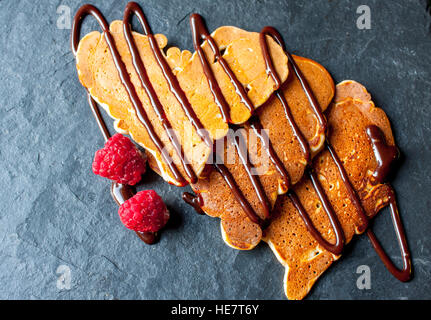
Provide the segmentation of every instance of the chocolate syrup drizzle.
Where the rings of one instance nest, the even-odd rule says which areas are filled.
[[[160,153],[163,159],[168,166],[177,181],[184,186],[187,183],[174,163],[154,129],[145,111],[133,85],[126,67],[122,60],[115,43],[115,41],[110,33],[108,24],[106,20],[99,10],[93,6],[88,4],[81,7],[76,14],[73,22],[72,37],[72,49],[75,55],[79,41],[80,28],[83,18],[89,14],[95,17],[102,29],[104,37],[114,61],[117,71],[122,83],[128,94],[130,100],[134,108],[139,120],[146,129],[150,138]],[[164,114],[163,109],[159,109],[160,105],[159,100],[153,95],[154,91],[150,83],[145,81],[149,79],[147,76],[145,80],[146,73],[142,61],[137,59],[136,51],[132,51],[132,55],[135,54],[134,59],[134,65],[140,77],[141,83],[144,87],[152,103],[154,109],[161,120],[165,128],[169,128],[169,122],[162,120],[167,118]],[[191,181],[198,181],[196,176],[187,162],[174,137],[170,134],[170,138],[184,166],[185,171]],[[128,46],[136,48],[136,44],[129,37]],[[132,7],[126,12],[133,12]],[[129,18],[129,14],[125,18]],[[125,36],[128,34],[126,30]],[[140,18],[145,18],[141,15]]]
[[[98,9],[91,5],[85,5],[80,8],[76,14],[73,22],[71,42],[72,51],[75,56],[77,52],[82,21],[89,14],[95,17],[105,34],[109,34],[108,25],[105,19]],[[120,184],[113,182],[111,185],[111,195],[118,205],[120,205],[133,196],[136,192],[130,185]],[[94,117],[103,136],[105,141],[106,142],[111,136],[103,119],[100,113],[100,111],[96,103],[87,90],[87,96],[89,105],[93,113]],[[150,232],[139,232],[135,231],[139,238],[147,244],[154,244],[158,236],[154,233]],[[112,43],[112,37],[108,43]]]
[[[222,57],[214,39],[210,36],[200,15],[194,13],[190,18],[194,47],[199,56],[203,70],[215,100],[225,120],[229,120],[227,116],[228,105],[215,78],[201,45],[201,40],[206,40],[210,46],[216,59],[220,63],[234,85],[243,102],[251,112],[254,108],[241,84]],[[313,179],[313,173],[309,170],[316,192],[320,199],[334,229],[336,237],[336,242],[333,246],[320,236],[305,211],[301,210],[301,215],[306,223],[307,227],[321,245],[335,254],[340,254],[344,244],[344,234],[334,211],[317,179]],[[258,178],[252,174],[252,166],[248,158],[246,151],[242,149],[239,137],[235,137],[234,144],[238,152],[241,161],[253,186],[264,211],[265,219],[269,217],[271,209],[265,192]],[[260,34],[260,42],[268,73],[273,79],[278,89],[282,85],[273,65],[266,40],[266,34],[271,35],[286,52],[283,39],[273,27],[265,27]],[[217,171],[221,174],[245,212],[253,222],[263,223],[244,196],[228,170],[224,165],[215,165]],[[286,169],[273,148],[271,143],[263,137],[261,131],[261,125],[258,118],[254,118],[250,125],[262,142],[277,170],[283,178],[285,187],[291,185],[290,178]],[[290,54],[287,53],[290,62],[306,94],[322,128],[326,131],[326,121],[308,84]],[[288,121],[304,152],[308,164],[311,158],[308,144],[295,122],[282,92],[277,89],[276,94],[283,106]],[[296,207],[303,207],[296,201]],[[294,202],[298,197],[292,197]]]
[[[198,55],[205,75],[207,79],[210,89],[219,108],[225,122],[231,122],[229,106],[224,97],[211,68],[211,67],[201,46],[201,41],[207,41],[214,55],[216,62],[219,62],[228,77],[235,88],[236,92],[240,97],[242,102],[252,114],[254,107],[248,98],[246,91],[242,84],[238,80],[223,57],[215,41],[209,33],[202,18],[199,14],[194,13],[190,17],[190,22],[194,48]]]
[[[335,234],[336,240],[334,245],[325,240],[312,223],[312,221],[300,202],[293,190],[288,190],[288,196],[298,211],[308,230],[313,236],[319,244],[332,253],[339,256],[344,246],[345,238],[343,230],[334,210],[311,166],[311,152],[307,141],[300,130],[293,117],[283,94],[279,88],[275,93],[282,105],[287,119],[292,129],[295,136],[300,144],[307,162],[307,167],[306,171],[312,181],[313,187],[321,202],[324,210],[329,219]],[[282,47],[288,58],[288,62],[298,78],[323,131],[326,132],[326,119],[322,113],[315,97],[302,73],[298,67],[292,56],[286,49],[284,41],[282,37],[275,28],[267,26],[262,29],[260,36],[260,42],[262,51],[266,65],[267,72],[278,86],[282,84],[278,76],[272,62],[268,47],[266,36],[270,36]],[[273,160],[276,166],[283,165],[279,158],[278,161]],[[275,153],[267,152],[273,158],[277,156]]]
[[[363,233],[368,227],[368,218],[366,215],[365,211],[359,198],[349,179],[348,180],[348,175],[341,161],[335,151],[329,143],[327,142],[326,147],[338,169],[340,176],[347,190],[351,201],[355,207],[360,218],[363,224],[358,227],[358,233]]]
[[[373,247],[385,265],[392,275],[401,281],[405,282],[411,280],[412,271],[411,254],[409,250],[403,225],[400,217],[395,195],[394,191],[390,186],[390,192],[388,197],[390,213],[403,260],[403,268],[399,269],[387,254],[374,233],[371,229],[367,229],[367,235]],[[371,125],[366,128],[366,131],[373,148],[374,153],[378,163],[378,166],[372,177],[371,183],[376,184],[383,183],[389,171],[391,163],[398,157],[399,153],[398,149],[394,146],[387,145],[383,134],[377,126]]]
[[[170,90],[174,95],[181,106],[188,119],[192,123],[198,134],[208,147],[212,147],[212,141],[208,133],[204,128],[201,122],[195,113],[190,103],[180,85],[176,77],[173,73],[162,52],[154,36],[142,10],[138,4],[134,2],[129,2],[126,7],[123,22],[124,33],[133,57],[136,57],[137,64],[142,64],[139,53],[136,49],[136,45],[132,36],[131,33],[130,23],[132,18],[132,14],[136,15],[143,28],[144,33],[147,37],[154,56],[169,86]],[[158,100],[153,88],[153,92],[151,96],[155,97],[154,100]],[[146,86],[152,87],[150,81],[146,82]],[[135,67],[136,70],[141,69]]]
[[[232,192],[235,198],[249,218],[253,222],[262,226],[264,221],[258,216],[238,186],[234,178],[230,172],[224,164],[220,161],[215,161],[213,165],[215,169],[219,172]]]
[[[291,66],[301,84],[302,87],[309,101],[314,113],[317,117],[320,125],[323,129],[322,132],[326,132],[326,120],[312,91],[307,81],[291,55],[286,49],[284,41],[281,35],[275,28],[270,26],[266,26],[261,30],[260,37],[260,42],[262,51],[264,56],[267,69],[267,73],[271,76],[278,87],[281,86],[281,82],[279,78],[273,65],[272,60],[270,56],[268,47],[266,39],[266,35],[271,36],[283,49],[288,58],[288,62]]]
[[[259,178],[252,172],[253,166],[250,161],[250,160],[245,141],[241,135],[235,135],[234,140],[234,144],[240,159],[247,173],[255,191],[258,198],[262,206],[264,213],[264,219],[268,218],[270,214],[271,210],[271,206]]]
[[[393,190],[392,189],[389,198],[390,212],[402,255],[403,261],[403,269],[397,268],[381,246],[377,238],[371,229],[367,229],[367,234],[374,248],[385,265],[392,274],[401,281],[408,281],[411,277],[411,260],[403,226],[399,214]],[[274,27],[264,27],[260,35],[261,45],[264,54],[267,67],[267,71],[273,78],[276,83],[280,83],[269,56],[265,35],[269,35],[273,37],[285,51],[291,65],[319,121],[320,125],[324,128],[323,132],[326,132],[326,120],[321,112],[316,99],[308,83],[298,67],[290,53],[286,51],[283,39]],[[381,130],[376,126],[367,126],[366,131],[370,139],[378,165],[373,175],[372,184],[383,183],[385,178],[389,172],[390,165],[397,156],[399,152],[395,146],[388,146],[385,141]],[[362,222],[358,229],[359,232],[363,232],[368,228],[369,221],[358,195],[348,178],[345,168],[330,144],[327,142],[326,147],[337,167],[340,175],[345,186]],[[343,247],[340,241],[342,235],[344,243],[344,234],[338,219],[332,208],[325,208],[329,202],[323,198],[324,192],[318,184],[318,180],[313,174],[313,170],[308,170],[309,176],[331,222],[333,228],[336,234],[336,244],[329,251],[335,254],[341,253]],[[327,243],[321,236],[310,222],[309,217],[300,203],[298,197],[292,192],[287,193],[296,207],[309,231],[318,242],[328,250]],[[298,129],[297,135],[301,138],[301,134]],[[289,122],[293,121],[288,118]]]
[[[312,181],[313,187],[320,200],[325,211],[329,219],[335,234],[336,240],[336,244],[331,244],[327,241],[318,233],[318,236],[314,238],[326,249],[336,255],[340,255],[344,247],[345,239],[344,232],[333,208],[326,195],[324,190],[319,181],[319,180],[314,171],[310,166],[308,172],[310,180]],[[311,229],[317,231],[311,223]]]
[[[196,115],[165,59],[138,4],[131,2],[126,7],[123,23],[125,37],[132,55],[134,67],[157,115],[168,132],[171,127],[145,70],[130,29],[130,23],[133,13],[137,16],[147,36],[154,55],[172,91],[201,138],[209,147],[213,144]],[[102,29],[119,75],[133,105],[139,119],[146,128],[150,136],[177,180],[185,183],[184,179],[164,151],[163,145],[153,129],[138,97],[116,47],[107,23],[102,14],[94,6],[84,5],[78,11],[74,19],[72,31],[72,52],[76,55],[79,39],[80,29],[83,18],[89,14],[95,17]],[[307,171],[336,235],[336,244],[329,244],[317,230],[294,192],[289,190],[288,195],[302,218],[308,230],[323,247],[334,254],[340,254],[343,248],[345,239],[340,223],[316,176],[311,167],[311,153],[307,142],[295,122],[282,92],[278,89],[275,94],[282,104],[287,119],[302,148],[307,164]],[[214,55],[216,61],[220,63],[247,109],[253,114],[254,107],[248,97],[245,89],[236,77],[222,56],[217,45],[207,30],[200,15],[194,13],[190,18],[194,47],[198,55],[213,96],[225,122],[231,122],[228,105],[215,78],[210,65],[201,46],[201,41],[207,41]],[[308,83],[288,51],[280,34],[272,27],[264,27],[260,34],[260,43],[266,66],[267,73],[272,77],[277,87],[281,87],[281,82],[272,63],[265,35],[271,36],[285,51],[290,66],[299,80],[322,129],[320,133],[326,133],[326,120]],[[391,188],[389,199],[391,215],[403,258],[403,269],[398,269],[387,255],[372,231],[368,229],[367,234],[374,248],[390,272],[401,281],[408,281],[411,276],[411,262],[409,250],[397,207],[394,193]],[[397,151],[395,147],[386,145],[379,127],[371,126],[366,129],[379,165],[373,175],[373,184],[382,183],[389,170],[390,164],[396,157]],[[263,226],[264,222],[255,212],[239,188],[227,167],[219,161],[214,161],[214,167],[220,173],[251,221]],[[368,218],[357,194],[350,182],[342,163],[328,142],[327,147],[347,189],[351,200],[358,212],[363,224],[358,228],[359,232],[365,231],[368,226]],[[248,155],[239,137],[235,137],[234,144],[251,181],[264,210],[265,218],[269,217],[270,206],[260,181],[251,173],[252,165],[248,159]],[[290,188],[291,182],[287,170],[277,155],[270,141],[263,136],[262,127],[257,117],[250,119],[250,125],[262,142],[277,170],[283,178],[285,187]],[[119,205],[133,195],[134,191],[130,186],[113,183],[111,190],[112,196]],[[182,149],[175,137],[170,134],[169,138],[181,160],[186,173],[193,184],[197,180],[196,175],[186,163]],[[88,92],[88,102],[106,141],[110,136],[95,102]],[[201,214],[203,203],[202,197],[184,193],[182,198]],[[156,238],[154,234],[137,233],[142,240],[152,243]]]
[[[197,213],[201,215],[205,215],[205,213],[202,209],[202,207],[204,204],[202,197],[200,194],[196,195],[186,192],[185,191],[182,195],[182,199],[188,204],[194,208]]]
[[[127,45],[131,54],[134,68],[140,80],[141,84],[150,100],[151,104],[171,142],[176,152],[179,156],[186,173],[189,179],[193,184],[198,180],[190,164],[186,159],[181,145],[172,129],[172,126],[165,113],[162,105],[149,78],[133,37],[130,24],[134,14],[136,15],[144,30],[144,34],[148,37],[152,51],[158,63],[161,68],[166,66],[160,64],[157,58],[156,49],[160,55],[160,49],[152,33],[144,15],[140,7],[135,2],[129,2],[126,7],[123,20],[123,30]],[[169,83],[172,73],[171,73],[166,78]],[[166,68],[163,68],[165,75],[166,73]],[[141,108],[138,113],[142,113]],[[165,59],[162,60],[166,63]]]
[[[193,14],[190,19],[195,49],[198,53],[204,72],[215,100],[219,105],[222,115],[228,107],[210,67],[205,55],[200,45],[200,40],[206,40],[210,45],[216,58],[222,65],[226,73],[234,84],[240,84],[230,67],[225,63],[214,41],[207,30],[202,18],[197,14]],[[337,255],[341,253],[344,245],[344,233],[334,211],[319,182],[314,176],[312,170],[308,170],[311,179],[316,192],[321,200],[323,207],[329,218],[336,235],[336,242],[333,246],[323,238],[317,230],[296,196],[292,196],[292,190],[289,194],[309,230],[320,244],[329,251]],[[270,205],[259,179],[251,173],[252,168],[245,150],[240,147],[239,138],[235,136],[234,143],[240,158],[258,197],[264,211],[265,219],[270,215]],[[273,79],[277,88],[281,87],[281,82],[273,65],[266,40],[267,34],[273,37],[286,52],[285,45],[281,36],[273,27],[265,27],[260,34],[260,43],[268,73]],[[264,139],[262,132],[262,126],[256,116],[250,123],[251,127],[261,140],[271,160],[284,180],[284,186],[290,186],[291,182],[287,170],[276,153],[269,139]],[[215,166],[233,192],[235,197],[251,220],[262,225],[263,220],[259,218],[235,182],[231,174],[225,166]],[[307,82],[290,54],[286,53],[290,63],[306,94],[322,128],[326,132],[326,121]],[[294,133],[300,144],[308,165],[311,159],[309,146],[294,120],[289,107],[282,92],[278,89],[276,95],[282,104],[287,119]],[[241,95],[241,99],[250,110],[254,109],[245,91],[236,91]]]
[[[229,106],[224,97],[205,54],[201,46],[201,41],[207,41],[214,55],[216,61],[220,64],[233,85],[242,102],[251,113],[254,111],[254,107],[247,94],[246,90],[225,61],[215,41],[209,33],[201,16],[195,13],[190,16],[190,22],[193,39],[194,48],[198,55],[206,78],[215,101],[219,108],[225,122],[231,122],[229,111]],[[259,179],[253,173],[253,167],[249,160],[248,151],[244,150],[245,142],[240,140],[241,138],[237,136],[232,141],[238,153],[241,162],[245,169],[263,209],[265,218],[269,217],[271,211],[269,201]],[[251,221],[262,225],[263,221],[254,210],[237,185],[232,175],[224,164],[216,161],[215,168],[221,174],[237,200]]]
[[[264,149],[266,150],[269,155],[270,160],[272,161],[276,169],[279,173],[283,179],[282,188],[287,191],[291,186],[290,176],[282,162],[276,153],[271,142],[269,138],[266,134],[260,121],[257,117],[252,117],[249,121],[250,126],[261,141]]]

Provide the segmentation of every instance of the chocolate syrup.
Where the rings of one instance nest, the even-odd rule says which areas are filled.
[[[256,224],[263,225],[263,221],[256,213],[250,204],[241,191],[232,175],[225,165],[219,161],[215,161],[214,167],[221,175],[232,192],[235,198],[238,202],[250,220]]]
[[[87,99],[90,107],[93,113],[93,115],[104,138],[105,142],[110,138],[110,134],[105,122],[104,122],[96,103],[89,93],[88,91],[87,93]]]
[[[289,52],[286,49],[284,40],[275,28],[268,26],[263,28],[260,34],[260,43],[266,66],[267,74],[272,77],[277,86],[281,86],[281,81],[278,76],[272,62],[272,59],[270,55],[266,38],[266,35],[271,36],[282,48],[285,53],[288,57],[288,62],[294,70],[298,78],[301,77],[300,81],[303,89],[305,91],[311,105],[319,120],[321,127],[326,127],[326,120],[321,112],[313,93]],[[300,130],[293,117],[288,104],[281,89],[275,91],[275,95],[279,100],[283,107],[285,114],[290,126],[302,149],[307,163],[310,163],[311,159],[311,152],[307,141]]]
[[[131,198],[136,194],[136,190],[131,186],[126,184],[122,184],[114,182],[112,182],[111,185],[111,194],[116,203],[120,206],[126,201]]]
[[[373,246],[387,268],[395,277],[401,281],[408,281],[411,277],[411,261],[404,230],[400,219],[393,191],[389,198],[391,215],[403,258],[403,269],[398,269],[387,255],[372,230],[368,229],[367,234]],[[382,183],[389,171],[391,162],[397,157],[398,151],[396,147],[387,145],[384,140],[384,137],[380,129],[376,126],[369,126],[366,130],[372,144],[375,155],[379,165],[373,175],[372,184]],[[343,182],[347,189],[351,200],[355,207],[362,221],[362,225],[358,229],[361,233],[368,227],[368,218],[357,194],[355,190],[348,179],[345,169],[331,146],[327,143],[327,147],[337,167]],[[316,116],[317,116],[320,124],[326,132],[326,121],[320,109],[312,91],[308,83],[298,67],[290,53],[285,50],[287,56],[292,67],[304,90]],[[266,27],[262,30],[260,38],[262,49],[265,57],[270,59],[265,38],[266,33],[270,35],[284,48],[285,48],[281,35],[272,27]],[[320,235],[315,234],[311,224],[307,223],[303,210],[300,213],[308,229],[313,235],[315,239],[319,242]],[[277,78],[275,70],[272,64],[267,62],[267,70],[277,84]],[[313,183],[317,193],[320,185]],[[338,219],[334,215],[335,221],[340,225]],[[330,216],[330,210],[326,210],[327,215]],[[337,233],[336,229],[333,224],[334,231]],[[313,175],[309,176],[313,181]],[[314,179],[316,183],[319,180]],[[295,208],[298,207],[296,202]]]
[[[154,244],[158,241],[159,233],[157,232],[143,232],[135,231],[135,232],[140,239],[147,244],[152,245],[150,244]]]
[[[252,117],[249,121],[250,126],[261,141],[264,149],[266,150],[268,154],[270,159],[279,173],[283,179],[283,183],[282,188],[287,191],[291,186],[291,180],[286,168],[285,167],[275,151],[271,142],[269,138],[266,134],[259,119],[256,117]]]
[[[295,192],[289,190],[288,195],[294,206],[300,215],[306,227],[310,233],[320,245],[330,252],[336,255],[341,254],[344,244],[344,234],[336,233],[336,243],[334,244],[329,243],[320,233],[315,227],[312,221],[299,199]],[[334,229],[334,230],[338,230],[334,226],[337,220],[338,219],[331,219],[330,221]]]
[[[234,144],[240,159],[246,171],[255,191],[263,209],[265,219],[269,217],[271,209],[271,206],[259,178],[253,173],[253,166],[250,161],[248,152],[246,148],[247,147],[242,135],[235,135],[233,142]]]
[[[399,211],[396,202],[395,193],[391,187],[388,198],[389,202],[389,207],[393,224],[399,245],[403,261],[403,268],[401,269],[397,268],[391,259],[386,253],[372,230],[368,228],[367,234],[372,245],[383,262],[392,275],[401,281],[405,282],[411,279],[412,270],[411,255],[407,242],[405,233],[402,222],[399,215]],[[370,181],[375,184],[383,183],[389,171],[391,164],[397,157],[399,153],[397,148],[386,143],[383,133],[380,128],[374,125],[366,127],[366,132],[370,140],[378,165],[372,176],[374,178]]]
[[[130,24],[133,13],[138,17],[141,24],[144,28],[144,32],[148,36],[148,40],[152,42],[156,41],[152,33],[140,7],[135,2],[130,2],[126,7],[123,22],[123,28],[125,39],[132,57],[132,62],[135,70],[156,114],[169,138],[175,150],[190,181],[194,183],[198,180],[190,164],[184,155],[182,147],[173,131],[172,125],[168,119],[160,101],[149,78],[133,37]],[[152,45],[151,47],[154,52],[153,45]],[[138,112],[142,112],[140,108]]]
[[[389,198],[390,212],[402,255],[403,261],[403,269],[398,269],[385,252],[372,230],[368,229],[367,234],[374,248],[388,269],[395,277],[401,281],[408,281],[411,277],[411,263],[410,254],[402,224],[397,207],[393,190],[392,189]],[[272,27],[266,27],[261,31],[260,38],[261,48],[266,61],[267,72],[278,86],[281,84],[271,60],[266,40],[266,35],[272,36],[284,50],[291,66],[300,82],[303,89],[322,128],[326,131],[326,120],[320,109],[316,99],[308,83],[297,66],[292,56],[285,48],[284,42],[277,30]],[[320,199],[330,220],[336,235],[337,242],[334,246],[328,248],[328,244],[314,227],[308,215],[305,211],[297,196],[292,191],[288,194],[294,205],[300,214],[308,230],[319,243],[332,253],[336,254],[342,250],[341,235],[344,243],[344,235],[340,224],[332,208],[324,193],[323,189],[311,170],[309,170],[309,176],[313,183],[314,188]],[[374,184],[382,183],[389,172],[392,161],[396,159],[398,155],[398,149],[394,146],[388,146],[385,141],[384,136],[380,129],[374,125],[366,128],[378,165],[372,176],[371,183]],[[333,160],[337,167],[342,180],[349,194],[349,196],[359,216],[362,221],[362,225],[358,227],[358,232],[363,232],[367,229],[369,222],[359,197],[349,180],[345,168],[330,144],[328,142],[326,147],[329,151]],[[296,125],[296,130],[292,127],[298,139],[303,147],[309,147],[304,142],[305,140]],[[284,106],[285,111],[288,110],[287,103],[283,103],[284,96],[277,89],[276,94]],[[286,113],[287,118],[292,126],[293,118]]]
[[[220,64],[233,85],[242,102],[251,113],[253,112],[254,108],[247,95],[246,91],[222,56],[216,43],[209,33],[202,18],[199,14],[194,13],[190,17],[190,22],[193,39],[194,48],[198,55],[204,72],[215,101],[219,108],[223,118],[226,123],[231,121],[229,109],[229,106],[225,99],[214,75],[210,65],[201,46],[201,41],[207,41],[213,53],[216,60]]]
[[[264,56],[267,69],[267,73],[273,78],[274,82],[280,86],[281,82],[277,75],[276,71],[273,65],[271,56],[270,56],[268,47],[266,39],[266,35],[271,36],[283,49],[288,58],[288,62],[292,68],[301,84],[302,87],[309,101],[314,113],[317,117],[320,125],[322,129],[323,133],[326,132],[326,122],[325,118],[313,93],[307,81],[291,55],[286,49],[284,41],[282,37],[276,29],[270,26],[265,26],[262,30],[260,34],[260,41],[262,52]]]
[[[372,184],[377,184],[382,182],[389,173],[392,162],[398,157],[399,153],[398,149],[394,146],[390,146],[386,144],[384,136],[380,129],[376,125],[371,125],[366,128],[367,134],[371,142],[376,159],[378,163],[378,166],[372,176],[371,180]]]
[[[368,218],[362,205],[358,195],[357,195],[356,191],[351,184],[346,171],[342,163],[332,146],[328,142],[326,147],[330,153],[331,157],[336,165],[342,180],[348,192],[351,201],[355,207],[359,216],[362,221],[362,225],[358,226],[358,231],[361,233],[367,229],[368,225]]]
[[[202,18],[199,14],[191,14],[190,21],[194,47],[198,55],[206,78],[215,101],[219,108],[225,122],[231,122],[229,111],[229,106],[223,95],[209,63],[201,46],[201,41],[207,41],[213,53],[216,60],[221,66],[233,85],[242,102],[252,114],[254,107],[249,98],[244,88],[222,56],[216,43],[209,33]],[[262,206],[266,219],[269,215],[271,210],[270,205],[265,192],[259,180],[252,172],[252,165],[249,160],[247,152],[244,148],[244,144],[239,141],[239,137],[235,137],[233,143],[238,152],[241,161],[255,190],[257,196]],[[221,174],[228,185],[231,189],[236,199],[252,221],[261,225],[262,221],[253,209],[248,201],[242,193],[228,169],[223,165],[215,166],[217,171]]]
[[[309,146],[307,141],[300,130],[293,117],[291,113],[290,108],[281,90],[277,90],[274,95],[278,98],[282,105],[286,118],[287,119],[292,130],[294,135],[298,141],[300,145],[304,155],[305,160],[308,165],[311,161],[311,154]]]
[[[330,221],[336,237],[336,242],[334,245],[327,242],[314,226],[308,214],[303,207],[294,191],[290,190],[288,194],[308,230],[319,244],[332,253],[338,256],[343,250],[345,239],[344,232],[333,208],[326,196],[322,187],[311,166],[311,151],[307,141],[301,132],[292,115],[289,106],[283,94],[279,88],[275,93],[282,105],[287,119],[295,136],[300,144],[307,162],[307,172],[312,182],[313,187],[321,202],[324,210]],[[267,74],[272,77],[277,86],[281,86],[281,81],[278,76],[275,69],[269,52],[266,35],[270,36],[281,46],[288,58],[288,62],[293,70],[301,85],[324,133],[326,130],[326,120],[308,83],[296,64],[292,56],[286,49],[284,41],[282,37],[275,28],[268,26],[263,28],[260,34],[260,43],[266,66]],[[280,160],[279,164],[282,164]]]
[[[188,204],[193,207],[198,214],[203,215],[205,214],[201,207],[204,205],[202,197],[200,194],[196,195],[186,192],[185,191],[182,195],[182,199]]]
[[[395,277],[399,280],[403,282],[409,281],[411,279],[412,271],[411,255],[409,249],[406,238],[403,226],[400,217],[393,190],[391,190],[391,194],[389,196],[389,206],[392,220],[393,224],[396,234],[400,249],[403,262],[403,268],[401,269],[395,266],[395,265],[391,259],[387,254],[384,249],[381,245],[373,231],[370,229],[367,230],[367,235],[373,247],[387,268],[391,273]]]
[[[336,244],[328,246],[328,243],[324,244],[330,249],[327,250],[331,252],[336,255],[340,255],[344,247],[345,239],[344,232],[333,208],[327,197],[325,192],[319,181],[319,180],[315,173],[313,169],[308,169],[308,174],[313,185],[314,189],[320,200],[323,208],[330,221],[332,227],[334,231],[336,238]],[[324,240],[322,236],[319,241]]]
[[[134,13],[136,15],[143,29],[144,33],[148,38],[153,55],[165,78],[169,86],[170,90],[174,95],[180,104],[188,119],[192,123],[198,134],[208,147],[212,147],[212,141],[199,119],[196,115],[190,103],[180,85],[176,77],[173,73],[162,52],[155,38],[140,6],[134,2],[130,2],[126,6],[123,22],[124,34],[129,46],[130,51],[135,54],[137,62],[141,60],[139,55],[136,51],[136,45],[131,34],[130,22]],[[152,86],[148,81],[148,87]]]
[[[133,85],[126,67],[119,53],[114,40],[109,31],[109,26],[104,17],[98,9],[91,5],[86,4],[79,8],[73,20],[72,33],[72,44],[73,52],[76,54],[79,39],[80,29],[83,18],[89,15],[95,17],[102,29],[105,40],[107,44],[122,83],[125,88],[139,120],[146,129],[150,138],[160,153],[164,161],[168,166],[176,179],[180,184],[184,185],[187,183],[173,162],[160,139],[157,135],[145,111]],[[189,179],[194,177],[190,174]]]
[[[90,5],[83,5],[78,11],[74,19],[72,30],[71,45],[73,54],[76,56],[79,40],[80,30],[83,18],[89,14],[93,15],[96,19],[104,32],[109,29],[105,19],[98,10],[98,9]],[[130,198],[135,194],[135,190],[130,185],[120,184],[113,182],[111,185],[111,195],[118,205],[120,205]],[[100,130],[104,138],[105,142],[110,138],[110,133],[100,113],[100,111],[96,103],[87,90],[87,97],[89,105]],[[150,232],[136,232],[140,239],[148,244],[152,244],[155,242],[156,238],[155,234]]]
[[[211,91],[214,97],[215,102],[219,108],[223,119],[226,123],[230,121],[230,116],[229,107],[218,85],[209,63],[201,46],[201,40],[207,40],[211,47],[215,49],[215,55],[220,57],[221,55],[217,46],[205,27],[202,19],[200,15],[196,14],[192,14],[190,17],[190,21],[192,33],[193,41],[194,48],[200,59],[203,70],[208,82]]]

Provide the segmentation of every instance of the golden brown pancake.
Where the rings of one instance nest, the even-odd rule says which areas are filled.
[[[385,184],[371,185],[370,178],[378,164],[366,131],[367,126],[374,125],[380,128],[384,135],[388,145],[395,145],[389,122],[383,110],[376,108],[369,94],[363,86],[353,81],[345,81],[337,85],[335,98],[334,102],[327,111],[329,131],[328,139],[336,153],[342,162],[351,183],[359,197],[368,217],[372,217],[382,208],[388,204],[388,197],[390,193],[390,186]],[[339,257],[327,251],[313,238],[288,196],[284,196],[279,198],[270,226],[265,231],[264,239],[269,245],[285,269],[284,286],[286,296],[290,299],[301,299],[308,293],[315,282],[324,271]],[[362,222],[356,208],[350,199],[348,191],[342,180],[339,172],[328,150],[323,150],[313,161],[313,167],[326,194],[341,224],[347,244],[355,234],[359,233],[358,228]],[[334,231],[309,178],[305,176],[293,189],[297,195],[317,229],[328,242],[335,243]]]
[[[105,39],[101,33],[94,31],[83,37],[80,42],[77,53],[77,68],[80,81],[87,88],[94,99],[104,107],[111,117],[115,119],[115,127],[120,132],[127,133],[151,155],[151,163],[167,182],[180,185],[161,156],[138,117],[122,84]],[[270,96],[276,87],[272,79],[266,75],[264,62],[259,43],[259,34],[245,31],[234,27],[221,27],[214,31],[212,35],[217,44],[224,52],[223,56],[241,83],[249,89],[248,96],[256,108],[262,105]],[[199,177],[202,173],[211,151],[209,147],[203,143],[174,95],[170,90],[161,70],[156,61],[146,36],[134,32],[133,36],[151,82],[168,118],[184,150],[185,158],[189,160],[194,171]],[[197,55],[177,48],[169,48],[165,57],[174,72],[194,111],[212,139],[222,138],[228,130],[228,124],[224,122],[219,109],[214,100]],[[151,123],[180,173],[186,178],[180,159],[154,110],[133,66],[131,55],[123,34],[122,21],[113,21],[110,26],[110,31],[114,39],[120,55],[129,73],[134,86]],[[250,117],[250,113],[242,103],[237,95],[233,86],[218,62],[216,62],[207,42],[202,45],[225,98],[230,107],[230,114],[233,122],[242,123]],[[272,58],[275,64],[278,75],[283,81],[288,77],[287,58],[280,46],[271,37],[268,41]],[[159,34],[155,36],[161,50],[167,46],[166,36]]]
[[[227,244],[237,249],[248,250],[253,248],[260,242],[262,235],[261,227],[250,220],[232,193],[232,191],[218,172],[214,171],[209,174],[208,179],[202,179],[192,186],[193,190],[201,195],[204,204],[201,209],[210,216],[220,218],[223,237]],[[257,111],[257,115],[263,127],[268,130],[268,135],[275,151],[287,170],[293,184],[298,182],[304,173],[306,162],[301,148],[288,122],[281,104],[277,98],[273,97]],[[322,131],[296,75],[290,71],[291,78],[283,86],[282,91],[288,103],[296,123],[315,153],[323,147],[324,137],[316,133]],[[294,56],[295,61],[310,85],[322,109],[325,110],[332,100],[335,90],[333,80],[327,71],[318,63],[306,58]],[[251,135],[249,149],[250,158],[257,153],[263,161],[254,166],[262,171],[258,177],[272,208],[279,194],[285,193],[287,189],[281,188],[282,178],[271,161],[261,155],[267,152],[263,150],[259,139],[253,138],[255,132],[246,124],[245,130]],[[262,207],[244,167],[239,160],[238,155],[229,143],[224,153],[234,154],[235,158],[233,163],[225,165],[234,177],[240,189],[259,217],[264,218]]]

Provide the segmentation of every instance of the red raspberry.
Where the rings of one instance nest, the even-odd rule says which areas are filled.
[[[146,170],[146,159],[143,155],[129,139],[121,134],[117,133],[107,141],[103,149],[98,150],[95,154],[94,160],[92,165],[92,169],[95,174],[116,181],[117,183],[134,185],[140,181],[142,174],[144,174]]]
[[[153,190],[145,190],[139,192],[131,198],[124,202],[120,207],[118,213],[123,224],[129,229],[142,232],[156,232],[165,226],[165,225],[169,219],[169,213],[161,197]]]

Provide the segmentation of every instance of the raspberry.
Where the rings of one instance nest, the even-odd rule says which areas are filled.
[[[92,169],[95,174],[116,181],[117,183],[134,185],[140,181],[142,174],[144,174],[146,170],[146,159],[143,155],[128,138],[121,134],[117,133],[108,140],[103,148],[96,152],[92,166]]]
[[[118,213],[123,224],[129,229],[142,232],[156,232],[165,226],[165,225],[169,219],[169,213],[161,197],[153,190],[145,190],[139,192],[131,198],[124,202],[120,207]]]

